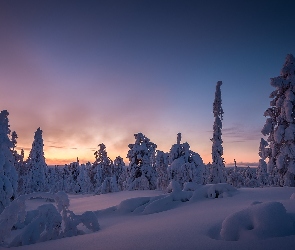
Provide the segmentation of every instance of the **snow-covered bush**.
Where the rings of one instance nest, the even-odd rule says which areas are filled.
[[[264,136],[268,135],[267,141],[269,145],[266,152],[263,157],[269,157],[268,166],[268,173],[271,174],[276,170],[280,175],[280,185],[291,186],[295,186],[295,115],[294,111],[295,99],[295,59],[292,54],[288,54],[284,65],[281,71],[280,76],[272,78],[270,84],[276,89],[269,95],[272,100],[270,103],[270,107],[265,111],[264,116],[268,117],[264,126],[261,132]]]
[[[82,234],[86,233],[77,227],[82,224],[88,229],[92,231],[99,231],[99,224],[96,215],[92,212],[88,211],[80,215],[75,215],[72,211],[68,209],[69,205],[69,199],[65,192],[59,192],[55,194],[45,193],[33,193],[21,196],[10,204],[3,212],[0,216],[0,244],[3,246],[18,246],[32,244],[39,242]],[[36,210],[27,212],[25,205],[25,201],[34,197],[49,199],[55,201],[56,205],[50,204],[46,204],[39,206]],[[21,229],[19,233],[11,239],[10,238],[12,228]]]

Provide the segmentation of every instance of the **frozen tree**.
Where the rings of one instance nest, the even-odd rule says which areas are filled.
[[[213,137],[211,140],[213,144],[212,145],[212,159],[211,172],[209,178],[209,182],[214,184],[219,183],[225,183],[226,181],[224,160],[222,156],[223,155],[222,138],[221,139],[222,134],[221,129],[222,131],[223,110],[221,105],[222,103],[221,96],[221,92],[220,88],[222,84],[222,81],[218,81],[216,87],[215,97],[213,105],[214,122],[213,129]]]
[[[14,165],[16,172],[17,170],[18,178],[18,184],[17,195],[24,194],[24,190],[26,190],[27,180],[27,170],[26,165],[24,161],[24,151],[22,148],[20,154],[16,151],[17,143],[17,139],[18,137],[16,132],[14,130],[11,134],[12,149],[12,153],[14,158]]]
[[[98,145],[99,149],[94,153],[96,158],[95,164],[99,166],[100,166],[101,170],[102,178],[103,181],[106,177],[111,177],[112,173],[112,161],[107,155],[106,146],[102,143]]]
[[[77,178],[77,182],[76,184],[79,188],[79,192],[83,193],[81,194],[90,193],[91,189],[91,185],[90,178],[88,174],[88,170],[86,165],[85,164],[81,164],[79,171],[79,174]]]
[[[45,161],[44,153],[43,149],[44,143],[43,145],[42,131],[39,127],[35,133],[31,151],[30,152],[29,157],[27,161],[27,165],[29,169],[30,173],[29,175],[30,179],[30,184],[31,192],[41,192],[46,190],[45,183],[46,183],[45,178],[45,174],[47,170],[47,165]]]
[[[156,189],[156,172],[152,165],[152,160],[154,156],[157,145],[153,143],[145,136],[142,133],[134,134],[135,138],[135,144],[128,144],[129,150],[127,156],[130,162],[129,167],[129,171],[127,181],[127,186],[128,190],[139,190],[152,189],[150,190]]]
[[[126,169],[125,164],[122,157],[119,156],[115,158],[113,165],[113,176],[115,176],[117,181],[118,187],[118,189],[122,191],[123,190],[127,187],[126,186],[127,173]]]
[[[234,168],[232,169],[228,169],[227,177],[227,183],[231,184],[233,186],[238,188],[244,185],[244,179],[242,175],[237,166],[236,160],[234,158]]]
[[[156,160],[155,164],[155,168],[157,173],[157,189],[162,190],[166,190],[166,189],[169,184],[169,179],[167,170],[168,166],[168,158],[169,154],[159,150],[158,151],[157,149],[155,161]]]
[[[14,159],[12,151],[13,145],[12,141],[9,138],[10,133],[8,117],[9,114],[7,110],[0,111],[0,214],[4,209],[5,207],[9,205],[11,201],[15,199],[17,195],[17,181],[18,177],[14,165]]]
[[[269,149],[266,155],[269,159],[267,168],[270,175],[273,175],[274,171],[280,173],[280,185],[291,186],[295,186],[295,121],[294,119],[295,115],[294,111],[295,97],[295,59],[292,54],[288,54],[285,62],[281,71],[280,76],[271,78],[270,84],[276,89],[270,94],[271,101],[270,106],[265,112],[263,116],[267,117],[266,123],[261,131],[264,136],[268,136],[267,141],[269,145]]]
[[[199,184],[204,184],[205,180],[204,177],[204,173],[205,167],[203,163],[202,158],[196,153],[190,150],[190,146],[187,142],[181,143],[181,136],[180,132],[177,136],[177,144],[172,145],[169,154],[169,165],[167,169],[169,181],[175,181],[179,183],[182,188],[185,182],[193,182]]]
[[[262,137],[261,139],[259,149],[259,156],[262,158],[259,160],[259,164],[257,170],[257,179],[261,186],[265,186],[268,185],[268,180],[267,165],[265,161],[266,158],[269,154],[269,148],[266,148],[266,146],[268,146],[267,140],[266,142]]]
[[[93,186],[93,190],[97,193],[100,193],[99,189],[105,178],[110,177],[111,177],[112,173],[112,163],[111,159],[107,156],[106,146],[102,143],[98,145],[99,149],[94,153],[95,157],[95,161],[93,164],[90,175],[91,181]]]

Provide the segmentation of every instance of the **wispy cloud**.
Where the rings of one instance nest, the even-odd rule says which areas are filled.
[[[258,128],[254,128],[248,127],[242,124],[234,124],[233,126],[225,128],[222,129],[223,138],[227,140],[228,142],[233,143],[239,143],[247,141],[255,140],[259,140],[260,136],[261,138],[261,133],[259,129]]]

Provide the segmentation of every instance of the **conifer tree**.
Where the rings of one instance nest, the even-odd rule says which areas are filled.
[[[263,116],[267,117],[266,123],[261,131],[264,136],[268,136],[267,140],[269,147],[266,155],[269,159],[267,168],[270,175],[274,175],[275,172],[278,172],[280,176],[280,186],[295,186],[295,112],[295,59],[292,54],[288,54],[285,62],[281,71],[280,76],[271,78],[270,84],[276,89],[270,94],[271,101],[270,106],[265,112]]]
[[[146,136],[140,133],[134,135],[135,137],[135,144],[128,144],[129,150],[127,156],[130,162],[129,167],[129,171],[127,181],[128,190],[142,190],[149,189],[151,190],[156,189],[156,172],[152,165],[152,160],[154,156],[157,145],[151,142]]]
[[[31,151],[30,150],[28,161],[27,159],[27,164],[30,174],[29,173],[30,183],[30,192],[41,192],[46,191],[46,179],[45,175],[47,171],[47,165],[45,161],[44,153],[43,148],[44,144],[43,143],[42,131],[39,127],[35,133]]]
[[[7,110],[0,111],[0,212],[1,214],[5,207],[9,205],[12,200],[16,198],[17,194],[17,173],[14,166],[14,159],[12,151],[13,147],[13,143],[9,138],[10,133],[8,117],[9,114]]]
[[[157,189],[162,190],[166,190],[166,189],[169,184],[169,179],[167,170],[168,166],[168,158],[169,154],[159,150],[157,150],[156,154],[156,158],[155,167],[157,174]]]
[[[179,183],[180,187],[184,187],[183,186],[185,182],[193,182],[199,184],[204,184],[205,180],[204,176],[205,166],[202,159],[199,154],[194,152],[190,150],[190,145],[186,142],[181,144],[181,133],[177,133],[177,143],[172,146],[169,153],[169,165],[167,169],[169,181],[173,181]]]
[[[222,144],[223,142],[221,137],[222,135],[222,131],[221,133],[222,127],[223,113],[224,113],[221,105],[222,103],[220,86],[222,85],[222,81],[218,81],[216,87],[215,97],[213,105],[214,122],[213,129],[213,137],[211,140],[213,144],[212,145],[212,160],[211,171],[209,179],[210,184],[211,183],[225,183],[226,181],[226,175],[224,162],[223,155],[223,148]]]

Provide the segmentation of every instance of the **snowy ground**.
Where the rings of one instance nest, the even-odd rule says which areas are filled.
[[[136,197],[155,197],[164,194],[158,191],[127,191],[94,196],[88,195],[70,195],[71,208],[76,214],[80,214],[87,210],[96,211],[101,228],[98,232],[19,247],[15,248],[19,250],[30,249],[46,250],[59,249],[100,249],[104,250],[111,249],[225,249],[252,249],[294,249],[295,239],[295,198],[290,200],[291,195],[295,192],[295,188],[240,188],[229,197],[213,199],[207,198],[196,198],[186,202],[176,201],[166,198],[157,203],[156,207],[149,207],[150,214],[142,214],[149,198],[136,199],[121,203],[124,200]],[[39,205],[40,200],[28,201],[27,207],[31,209]],[[220,235],[223,220],[224,220],[222,236]],[[157,209],[166,211],[156,213]],[[276,201],[281,203],[268,203]]]

